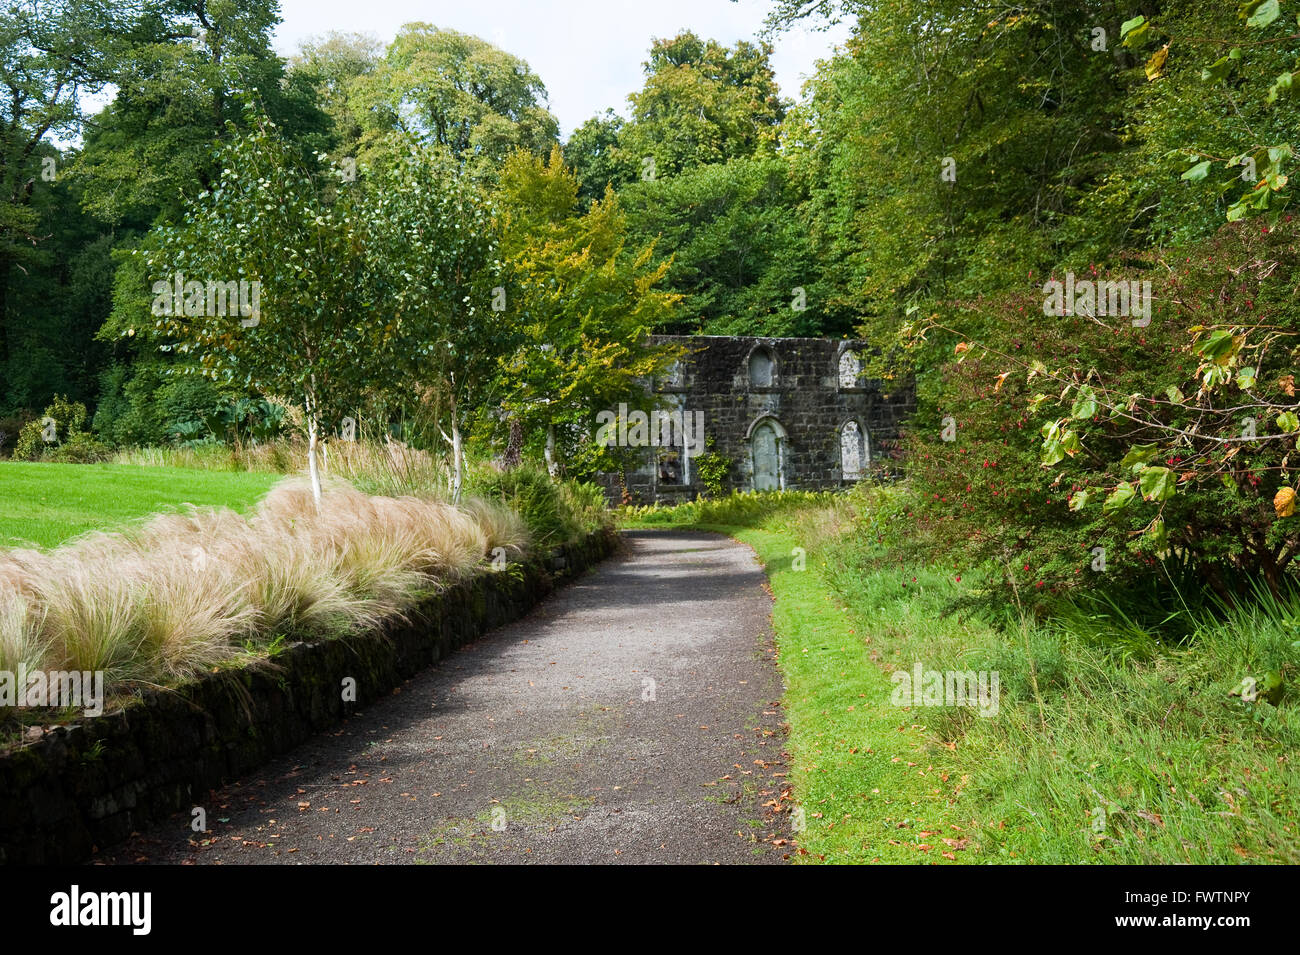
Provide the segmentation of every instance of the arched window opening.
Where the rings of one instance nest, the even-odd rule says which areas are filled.
[[[855,480],[860,479],[869,461],[869,455],[866,443],[866,437],[856,421],[848,421],[841,427],[840,440],[842,477],[846,480]]]
[[[861,371],[861,361],[853,350],[845,350],[841,355],[839,361],[839,383],[841,388],[852,388],[859,387],[859,378]]]
[[[773,386],[775,372],[775,364],[770,352],[761,348],[752,352],[749,359],[749,378],[751,386],[757,388],[768,388]]]

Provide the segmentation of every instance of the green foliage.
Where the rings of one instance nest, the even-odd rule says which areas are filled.
[[[714,449],[715,441],[711,434],[706,440],[706,451],[694,458],[695,471],[709,495],[713,497],[721,496],[734,463],[730,458]]]
[[[1289,457],[1296,447],[1286,409],[1294,409],[1296,226],[1285,222],[1279,228],[1227,225],[1213,239],[1183,251],[1173,272],[1086,273],[1079,281],[1155,281],[1151,315],[1043,315],[1052,297],[1014,295],[973,304],[926,325],[930,348],[943,344],[954,358],[921,380],[918,414],[909,437],[910,473],[918,492],[915,544],[934,558],[950,548],[966,564],[992,559],[1004,568],[1007,583],[1032,590],[1072,588],[1155,574],[1171,553],[1192,565],[1220,594],[1239,589],[1241,579],[1259,576],[1276,589],[1300,546],[1300,534],[1287,505],[1293,492]],[[944,440],[943,419],[955,424],[955,440]],[[1095,548],[1105,548],[1099,569]]]
[[[704,498],[673,505],[656,504],[624,506],[617,513],[620,524],[631,526],[747,525],[758,522],[777,511],[794,511],[826,505],[836,498],[835,492],[821,492],[783,490],[763,492],[750,492],[735,491],[728,495],[714,498]]]
[[[862,315],[859,334],[878,345],[872,370],[883,378],[941,362],[943,357],[925,351],[901,358],[894,348],[909,316],[927,316],[943,303],[1026,289],[1038,277],[1076,261],[1118,269],[1127,250],[1205,238],[1229,215],[1281,208],[1294,128],[1285,109],[1269,102],[1264,89],[1300,57],[1300,45],[1277,23],[1246,27],[1235,5],[1172,0],[1126,24],[1110,3],[1037,4],[996,14],[968,0],[891,0],[885,3],[784,4],[773,15],[779,25],[816,11],[856,14],[858,27],[846,51],[823,63],[809,87],[810,98],[789,115],[782,133],[784,149],[810,199],[801,209],[822,280],[816,306]]]
[[[991,293],[1020,282],[1056,262],[1063,231],[1119,146],[1124,82],[1117,82],[1114,58],[1088,49],[1091,27],[1109,22],[1101,4],[1037,4],[996,14],[968,0],[891,0],[860,9],[858,28],[845,53],[827,62],[810,83],[811,98],[787,122],[782,138],[811,195],[805,211],[815,256],[833,286],[823,294],[828,303],[863,315],[862,336],[877,343],[886,358],[907,307],[932,301]]]
[[[271,35],[280,20],[276,0],[253,0],[239,3],[220,2],[201,7],[152,5],[113,60],[111,76],[119,92],[89,128],[85,148],[73,168],[86,184],[85,205],[97,218],[110,223],[146,220],[160,209],[169,220],[180,213],[180,197],[212,188],[221,172],[214,146],[249,128],[236,90],[250,96],[293,138],[323,145],[327,119],[316,105],[312,88],[285,75],[284,64],[271,48]]]
[[[1165,3],[1151,19],[1140,16],[1126,23],[1125,45],[1146,60],[1142,70],[1148,79],[1134,90],[1138,155],[1146,165],[1143,178],[1175,168],[1194,187],[1174,190],[1173,201],[1150,210],[1157,226],[1182,231],[1181,239],[1191,237],[1178,220],[1203,223],[1206,213],[1231,222],[1268,211],[1274,218],[1289,205],[1286,171],[1295,152],[1294,125],[1284,104],[1300,50],[1293,29],[1278,21],[1279,5],[1270,0],[1240,4]]]
[[[620,150],[627,161],[635,163],[641,176],[669,177],[691,168],[754,154],[763,143],[774,144],[776,129],[785,114],[786,104],[780,100],[769,58],[773,47],[741,41],[730,49],[711,40],[706,42],[688,30],[670,39],[655,39],[644,67],[646,78],[643,90],[630,96],[633,118],[620,137]],[[653,158],[653,168],[645,162]]]
[[[120,447],[155,445],[176,440],[190,422],[200,421],[223,403],[232,401],[239,389],[221,385],[178,363],[139,360],[132,365],[113,365],[101,375],[101,396],[94,418],[94,430],[112,444]]]
[[[497,363],[514,343],[513,331],[496,319],[491,307],[501,267],[495,209],[467,172],[440,149],[408,141],[402,152],[383,155],[365,192],[357,230],[366,254],[367,306],[383,316],[384,324],[369,315],[367,323],[381,336],[374,352],[381,362],[366,373],[365,386],[372,394],[393,395],[412,385],[440,410],[440,432],[451,446],[454,475],[453,496],[459,496],[465,465],[463,430],[473,414],[485,414],[497,389]]]
[[[331,133],[336,161],[349,157],[355,160],[357,148],[366,126],[366,119],[353,95],[354,88],[377,71],[383,60],[384,45],[372,35],[330,31],[320,38],[303,41],[298,55],[290,59],[289,73],[314,89],[320,107],[330,119]]]
[[[21,429],[14,447],[14,459],[21,461],[45,460],[84,463],[105,459],[112,450],[97,440],[85,430],[87,410],[84,404],[56,395],[41,417],[29,422]]]
[[[0,137],[0,257],[0,281],[8,282],[10,267],[37,259],[42,226],[37,200],[36,182],[49,183],[50,160],[56,173],[61,156],[45,139],[50,135],[70,138],[78,133],[82,118],[82,96],[101,90],[109,78],[116,52],[135,26],[131,11],[109,6],[72,3],[9,5],[0,12],[0,76],[6,89],[5,122]],[[0,337],[0,358],[7,357]]]
[[[590,429],[598,411],[645,401],[642,380],[664,373],[681,354],[678,348],[646,345],[646,335],[671,321],[679,297],[659,287],[668,266],[653,257],[653,244],[629,242],[620,203],[611,191],[584,211],[579,210],[577,181],[556,147],[547,163],[521,150],[508,159],[501,176],[502,252],[505,266],[504,309],[492,333],[511,348],[502,355],[500,367],[503,411],[521,421],[534,451],[546,442],[559,463],[570,462],[581,471],[591,468],[602,451],[590,442]]]
[[[457,400],[488,360],[480,357],[488,339],[472,294],[491,260],[492,238],[483,204],[440,157],[413,146],[406,154],[387,157],[372,182],[354,181],[304,155],[262,117],[254,134],[236,140],[226,151],[221,181],[189,203],[184,226],[159,226],[136,256],[137,267],[121,271],[127,277],[143,275],[151,284],[153,300],[123,279],[113,325],[124,336],[143,330],[161,349],[195,361],[204,374],[246,390],[293,397],[304,413],[314,476],[316,439],[357,409],[368,392],[410,387],[416,365],[450,399],[453,433],[458,425]],[[238,306],[213,294],[239,280]]]
[[[349,114],[362,118],[361,155],[372,157],[385,150],[392,133],[410,134],[430,145],[440,147],[461,162],[475,178],[492,180],[507,156],[518,147],[544,156],[557,141],[558,123],[546,107],[546,87],[526,63],[479,38],[422,22],[404,25],[375,68],[360,73],[350,85]]]
[[[13,457],[20,461],[32,461],[39,460],[45,451],[44,428],[40,421],[32,421],[24,425],[19,432],[13,450]]]
[[[338,420],[358,399],[361,379],[379,349],[374,326],[350,320],[353,310],[366,307],[365,266],[353,243],[361,214],[354,190],[335,192],[329,171],[316,168],[264,121],[255,134],[235,140],[226,153],[221,183],[191,200],[184,227],[159,226],[139,255],[146,266],[153,295],[140,288],[127,304],[135,321],[121,333],[146,332],[163,348],[194,360],[208,376],[262,391],[295,393],[306,404],[313,420]],[[247,302],[210,303],[206,285],[242,280],[250,284]],[[182,296],[174,296],[173,284],[178,273],[185,283]],[[258,282],[257,315],[252,312],[251,285]]]
[[[0,408],[19,408],[33,414],[49,402],[56,392],[87,403],[94,400],[98,373],[108,350],[92,339],[107,309],[111,287],[113,238],[81,212],[79,184],[67,176],[46,182],[37,166],[27,170],[32,189],[30,210],[39,216],[39,234],[16,250],[9,269],[0,260],[0,297],[4,314],[0,316]],[[66,164],[67,158],[50,149],[41,149],[33,161],[48,159]],[[46,170],[58,177],[61,164]]]
[[[608,109],[601,115],[593,116],[573,131],[563,148],[565,162],[571,167],[580,183],[579,196],[589,201],[602,199],[608,186],[618,191],[639,176],[639,165],[619,149],[620,137],[626,124],[612,109]]]
[[[70,435],[67,439],[48,450],[42,459],[53,462],[88,464],[107,460],[112,455],[112,448],[87,432],[77,432]]]
[[[600,488],[585,482],[553,480],[544,468],[527,464],[507,470],[482,465],[470,472],[467,489],[471,496],[497,501],[517,512],[524,520],[535,544],[541,547],[552,547],[577,541],[592,532],[611,525],[611,516]]]
[[[254,442],[269,442],[280,436],[286,425],[285,407],[264,399],[241,398],[237,400],[206,408],[200,421],[214,437],[236,446]]]
[[[628,216],[629,232],[639,244],[653,241],[673,258],[664,280],[667,288],[683,296],[680,317],[664,331],[726,335],[800,336],[846,333],[851,330],[852,317],[827,301],[835,287],[824,280],[822,267],[814,257],[799,208],[803,195],[792,179],[789,161],[776,155],[758,155],[690,169],[674,176],[629,185],[619,194]]]

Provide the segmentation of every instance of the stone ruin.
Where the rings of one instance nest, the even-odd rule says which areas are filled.
[[[619,421],[617,444],[631,449],[636,463],[622,472],[599,475],[611,503],[672,503],[694,498],[706,490],[697,469],[701,453],[721,453],[730,462],[723,490],[830,489],[844,487],[887,469],[896,457],[900,422],[916,409],[911,387],[890,387],[861,375],[861,357],[870,347],[863,341],[810,338],[769,338],[717,336],[654,336],[652,342],[684,345],[689,353],[667,376],[650,384],[659,410],[642,430]],[[604,420],[628,417],[626,409],[610,410]],[[695,446],[699,429],[708,447]]]

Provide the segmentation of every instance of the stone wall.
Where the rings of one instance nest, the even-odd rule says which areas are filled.
[[[54,864],[78,862],[150,823],[196,805],[212,789],[289,750],[388,693],[394,686],[489,630],[521,617],[562,581],[611,554],[618,536],[610,531],[557,551],[546,558],[464,580],[429,600],[405,621],[358,637],[292,645],[267,665],[210,673],[173,691],[151,691],[121,710],[52,729],[37,740],[0,752],[0,864]],[[343,702],[343,679],[356,680],[356,702]]]
[[[655,336],[654,342],[685,345],[691,352],[674,376],[652,383],[657,397],[687,413],[703,411],[705,435],[713,439],[713,449],[732,461],[726,489],[752,490],[767,480],[754,470],[766,471],[762,450],[756,466],[756,436],[775,435],[778,442],[775,485],[785,489],[834,489],[861,479],[893,453],[902,420],[916,410],[911,387],[886,388],[883,383],[853,374],[854,356],[868,353],[868,342],[829,339],[696,336]],[[634,503],[691,499],[704,489],[691,463],[663,448],[647,448],[641,455],[641,464],[623,475],[602,475],[601,481],[612,501],[618,502],[625,489]],[[857,427],[862,447],[859,471],[846,473],[841,433],[851,421]]]

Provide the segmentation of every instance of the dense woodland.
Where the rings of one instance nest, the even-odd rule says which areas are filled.
[[[1295,450],[1295,227],[1288,212],[1297,112],[1289,93],[1300,46],[1294,6],[1274,0],[1042,0],[1010,4],[947,0],[775,2],[764,36],[728,47],[688,31],[653,41],[625,111],[594,116],[561,143],[542,78],[508,51],[441,25],[409,24],[392,40],[329,33],[285,61],[271,49],[275,1],[36,3],[0,14],[4,87],[0,149],[0,453],[89,459],[115,448],[337,430],[345,416],[412,441],[549,455],[579,475],[598,460],[586,435],[592,413],[673,358],[638,348],[645,332],[864,337],[873,343],[872,377],[915,383],[922,406],[906,442],[909,471],[926,504],[918,526],[981,559],[1015,553],[1043,587],[1068,587],[1078,571],[1077,548],[1106,544],[1112,560],[1142,568],[1169,554],[1208,566],[1210,583],[1226,593],[1241,570],[1278,585],[1298,549],[1289,454]],[[184,272],[260,276],[266,287],[257,357],[237,347],[238,327],[155,319],[153,281]],[[769,59],[791,21],[854,23],[852,39],[792,98],[778,92]],[[1148,322],[1091,311],[1045,315],[1043,282],[1066,277],[1152,283]],[[268,363],[297,353],[271,326],[305,300],[327,334],[326,350],[274,375]],[[58,401],[58,451],[19,437]],[[386,370],[401,369],[401,396],[373,387]],[[280,212],[261,219],[267,189]]]

